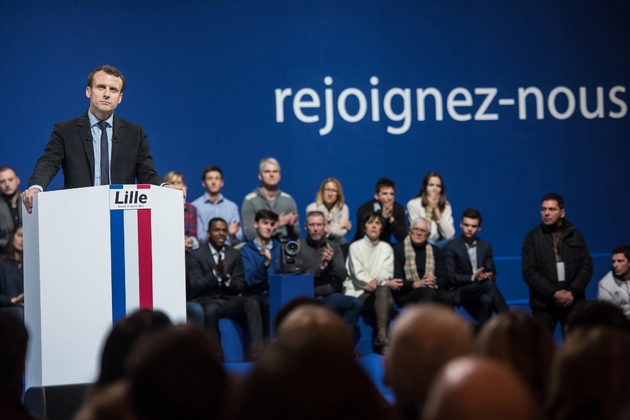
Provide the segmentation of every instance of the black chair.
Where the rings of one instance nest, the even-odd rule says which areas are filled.
[[[50,420],[71,420],[81,406],[87,390],[91,384],[72,384],[70,385],[65,385],[34,387],[29,388],[24,395],[24,405],[30,413],[38,417]]]

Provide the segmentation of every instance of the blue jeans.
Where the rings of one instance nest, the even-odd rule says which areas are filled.
[[[349,327],[351,332],[354,332],[355,328],[356,328],[363,303],[360,299],[335,292],[319,298],[327,307],[340,315]]]

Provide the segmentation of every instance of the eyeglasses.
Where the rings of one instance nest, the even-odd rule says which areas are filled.
[[[417,228],[413,228],[409,230],[411,231],[409,232],[420,235],[421,234],[428,234],[430,230]]]
[[[337,193],[339,192],[335,189],[329,188],[324,188],[325,189],[322,191],[326,192]]]

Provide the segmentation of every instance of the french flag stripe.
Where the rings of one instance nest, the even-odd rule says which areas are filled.
[[[125,248],[124,240],[125,236],[124,221],[124,212],[120,211],[110,210],[111,273],[112,279],[111,283],[112,289],[112,319],[114,323],[121,318],[125,316],[126,312],[125,267]],[[122,189],[122,186],[116,185],[111,185],[109,189]]]
[[[139,302],[141,308],[153,309],[153,280],[152,276],[153,272],[152,251],[151,220],[151,209],[137,209],[138,229],[138,256],[139,278]],[[151,185],[137,185],[138,190],[149,189]]]
[[[135,234],[127,234],[124,239],[125,257],[125,274],[126,308],[126,312],[129,313],[139,308],[139,278],[138,255],[138,236],[134,233],[138,231],[138,221],[137,210],[129,210],[121,211],[117,211],[124,214],[124,222],[126,230]]]

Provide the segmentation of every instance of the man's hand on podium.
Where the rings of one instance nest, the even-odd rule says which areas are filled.
[[[33,196],[38,193],[42,191],[36,188],[31,188],[26,190],[21,194],[21,196],[22,200],[28,213],[32,213],[33,203]]]

